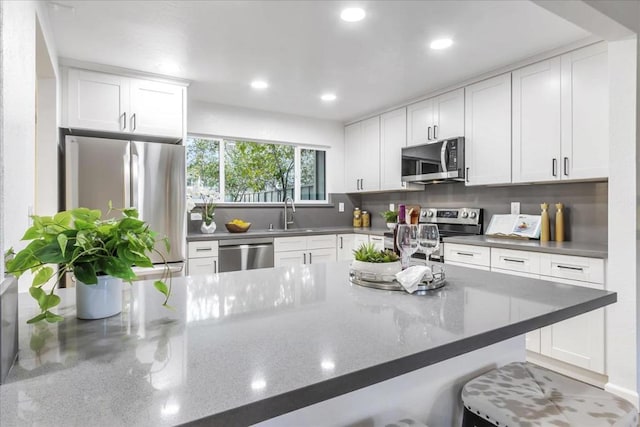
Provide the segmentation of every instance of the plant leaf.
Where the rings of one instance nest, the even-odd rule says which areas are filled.
[[[32,240],[37,238],[41,236],[41,234],[42,228],[35,225],[27,229],[21,240]]]
[[[30,295],[38,302],[38,304],[42,310],[45,310],[47,295],[43,290],[38,287],[31,286],[29,290]]]
[[[159,291],[166,297],[168,296],[168,289],[166,285],[163,281],[158,280],[154,282],[154,287]]]
[[[59,296],[54,294],[49,294],[51,295],[47,295],[46,305],[45,309],[47,309],[47,310],[56,306],[61,302],[61,300]]]
[[[45,319],[46,318],[46,314],[44,313],[40,313],[40,314],[32,318],[27,321],[28,324],[32,324],[40,321]]]
[[[58,234],[57,237],[57,241],[61,251],[63,258],[65,255],[66,247],[68,240],[67,236],[63,234]]]
[[[52,277],[53,273],[53,268],[46,266],[41,268],[40,268],[36,275],[34,277],[32,283],[32,287],[38,287],[44,284]]]
[[[71,212],[67,211],[61,211],[54,215],[53,219],[55,223],[61,226],[65,227],[69,227],[69,226],[71,222],[72,216]]]
[[[73,272],[76,278],[83,283],[89,285],[97,284],[97,276],[94,267],[91,263],[76,263],[73,267]]]
[[[53,323],[63,321],[64,319],[63,317],[56,314],[49,312],[51,311],[47,311],[44,313],[46,321],[49,323]]]
[[[128,217],[134,218],[138,218],[139,216],[138,210],[135,208],[125,208],[123,211],[124,215]]]

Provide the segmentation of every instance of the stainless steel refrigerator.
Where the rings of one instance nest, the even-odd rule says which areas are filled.
[[[160,242],[156,247],[173,266],[172,271],[182,271],[185,258],[186,233],[185,196],[185,153],[184,146],[171,144],[76,136],[68,135],[65,139],[65,184],[66,210],[81,206],[93,209],[101,209],[105,218],[109,200],[117,208],[132,207],[138,208],[141,219],[147,222],[153,230],[169,239],[171,250],[167,254],[165,245]],[[156,253],[150,257],[154,263],[162,263],[162,258]],[[150,271],[146,270],[147,276],[153,276],[154,270]],[[119,212],[113,212],[110,216],[118,216]]]

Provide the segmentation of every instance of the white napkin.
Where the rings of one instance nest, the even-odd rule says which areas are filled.
[[[431,269],[427,266],[412,266],[394,275],[396,279],[401,285],[408,293],[412,293],[416,291],[420,282],[424,279],[431,280],[432,278],[432,273]]]

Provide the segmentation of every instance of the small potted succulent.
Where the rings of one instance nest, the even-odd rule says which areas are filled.
[[[201,208],[202,210],[202,217],[201,232],[205,234],[210,234],[214,233],[217,227],[215,222],[212,220],[215,215],[215,210],[216,206],[211,195],[206,195],[202,195],[203,204]]]
[[[380,213],[380,214],[385,220],[387,226],[391,231],[395,228],[397,221],[398,216],[398,212],[396,211],[388,210]]]
[[[381,278],[391,278],[403,269],[398,255],[392,251],[388,250],[380,250],[370,243],[364,243],[354,251],[354,261],[350,264],[353,270],[369,274],[375,275]]]
[[[32,216],[33,224],[25,233],[22,240],[30,242],[26,247],[16,253],[10,248],[6,255],[6,272],[19,277],[26,271],[32,271],[33,278],[29,293],[38,303],[41,313],[27,321],[33,323],[45,320],[50,323],[62,321],[63,317],[50,311],[60,303],[60,297],[54,293],[57,286],[67,273],[73,273],[76,279],[76,301],[77,317],[83,319],[97,319],[112,316],[122,311],[122,280],[129,282],[137,278],[132,266],[153,267],[149,254],[153,252],[163,255],[154,246],[162,240],[169,251],[169,241],[165,238],[158,238],[145,222],[139,219],[135,208],[113,209],[109,201],[109,213],[115,209],[122,213],[122,217],[103,220],[101,211],[82,207],[57,213],[53,216]],[[163,305],[167,306],[171,290],[169,267],[165,261],[163,280],[154,281],[155,288],[165,296]],[[45,287],[52,279],[54,283],[50,290],[46,292]]]

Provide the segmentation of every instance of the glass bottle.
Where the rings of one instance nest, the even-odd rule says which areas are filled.
[[[354,228],[358,228],[362,227],[362,214],[360,208],[356,207],[353,212],[353,226]]]

